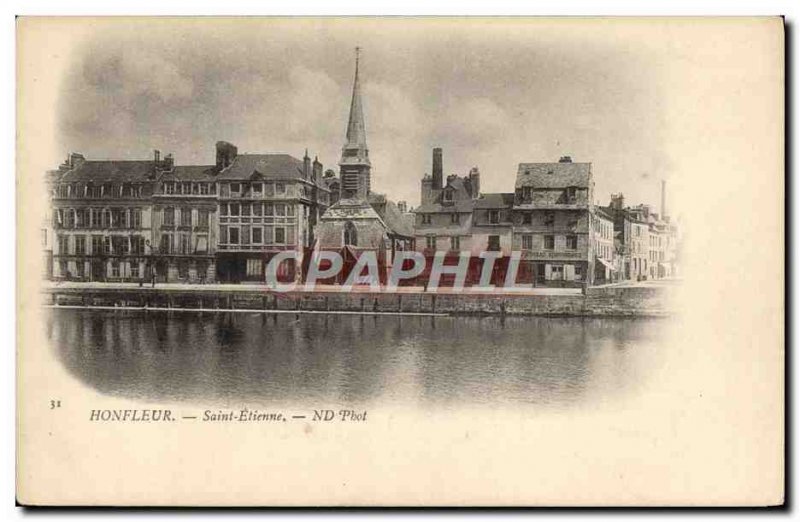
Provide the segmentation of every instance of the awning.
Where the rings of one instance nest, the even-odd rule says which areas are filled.
[[[612,264],[607,261],[603,259],[598,257],[597,260],[607,268],[612,271],[616,271],[617,270]]]

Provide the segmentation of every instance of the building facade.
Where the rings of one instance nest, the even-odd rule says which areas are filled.
[[[102,161],[86,160],[82,155],[73,153],[59,169],[62,173],[52,187],[52,226],[55,239],[53,246],[53,278],[63,280],[94,281],[139,281],[148,277],[151,268],[152,208],[153,183],[162,171],[172,169],[168,159],[162,160],[156,155],[152,161]]]
[[[575,163],[568,157],[563,157],[556,163],[519,163],[515,188],[514,210],[515,218],[514,235],[515,239],[514,248],[521,250],[522,264],[533,278],[537,286],[560,287],[580,287],[594,282],[593,203],[594,183],[592,177],[591,163]]]

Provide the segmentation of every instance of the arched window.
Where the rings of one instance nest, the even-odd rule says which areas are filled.
[[[350,221],[346,221],[344,228],[344,245],[357,246],[357,231],[355,225]]]

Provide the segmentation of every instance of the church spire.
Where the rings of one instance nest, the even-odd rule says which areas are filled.
[[[360,47],[355,47],[356,64],[350,111],[346,135],[346,140],[345,149],[358,149],[366,158],[366,133],[363,112],[359,76],[359,69]]]

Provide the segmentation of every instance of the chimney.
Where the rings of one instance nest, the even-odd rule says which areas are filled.
[[[611,194],[610,207],[615,210],[624,210],[624,196],[621,192],[616,194]]]
[[[407,213],[408,211],[407,202],[405,201],[399,201],[397,204],[398,210],[402,213]]]
[[[303,175],[304,179],[311,179],[311,161],[308,155],[308,150],[306,147],[303,159]]]
[[[238,149],[234,145],[224,141],[220,141],[216,143],[216,166],[219,171],[227,167],[232,163],[238,152]]]
[[[171,154],[167,154],[164,158],[164,165],[163,165],[166,170],[172,170],[174,165],[174,158],[172,154],[170,153]]]
[[[470,186],[471,184],[472,197],[476,199],[480,197],[480,175],[478,167],[474,167],[470,170],[469,174]]]
[[[661,180],[661,215],[662,219],[666,220],[666,207],[665,190],[666,182],[665,180]]]
[[[312,165],[313,180],[316,184],[322,179],[323,173],[322,171],[323,167],[322,163],[319,161],[316,155]]]
[[[441,190],[443,187],[443,168],[442,149],[437,147],[433,149],[432,160],[432,165],[433,189]]]
[[[155,149],[154,152],[154,161],[157,165],[160,161],[160,151],[157,149]]]
[[[559,159],[559,163],[572,163],[572,160],[571,156],[563,156]]]

